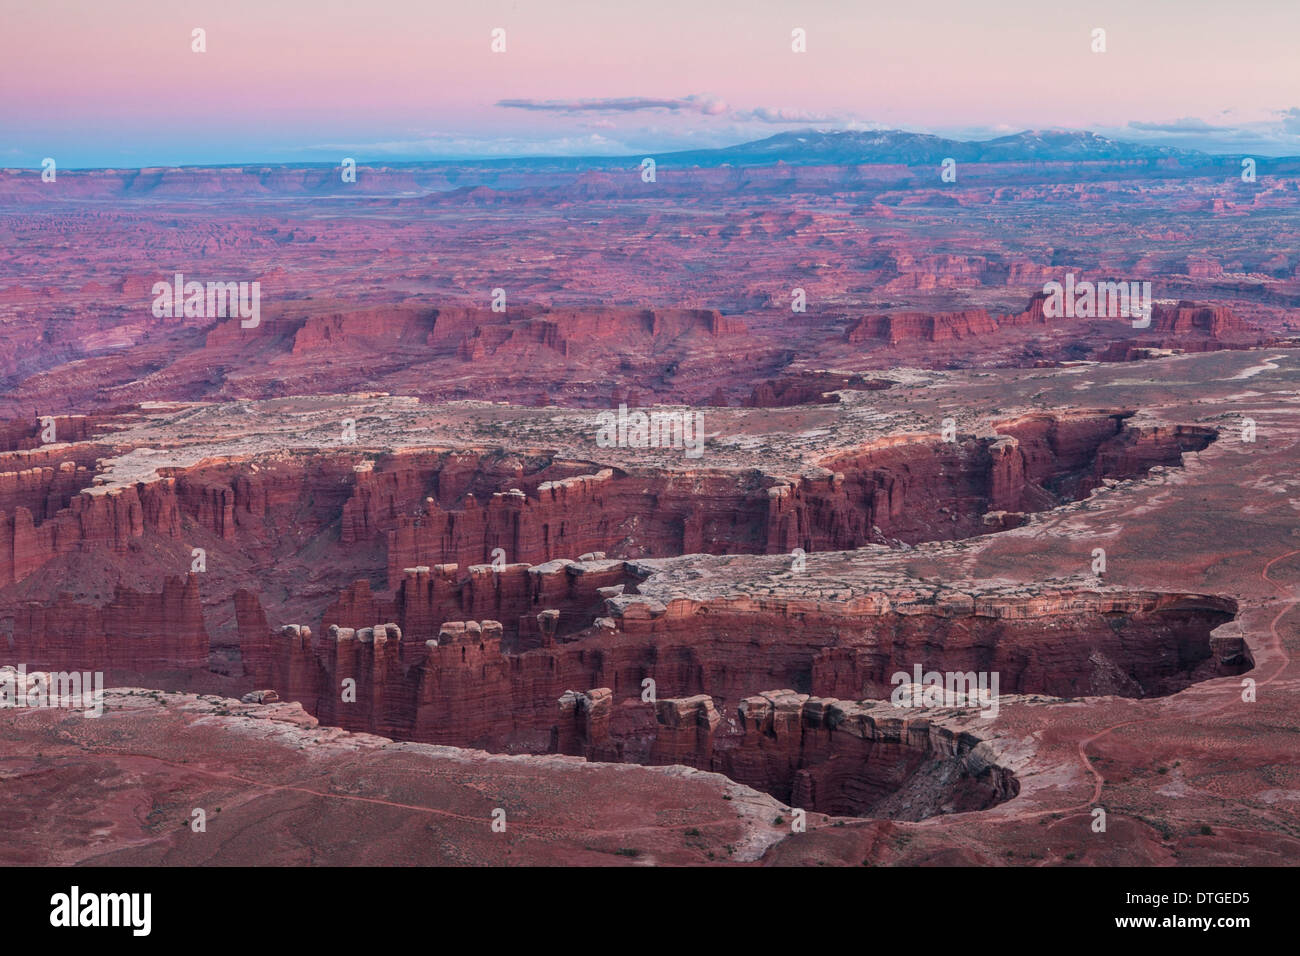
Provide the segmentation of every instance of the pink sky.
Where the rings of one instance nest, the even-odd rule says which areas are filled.
[[[1027,128],[1072,127],[1222,151],[1300,152],[1299,0],[1252,0],[1231,4],[1184,0],[914,4],[743,0],[657,0],[641,6],[612,0],[343,2],[339,0],[136,0],[60,0],[20,5],[8,0],[0,42],[0,165],[36,166],[44,155],[61,155],[61,166],[336,159],[342,149],[364,161],[523,153],[620,153],[729,144],[800,126],[885,126],[980,138]],[[791,53],[790,30],[807,29],[808,53]],[[490,53],[490,29],[507,30],[507,53]],[[207,53],[190,52],[192,28],[207,29]],[[1090,52],[1092,28],[1107,29],[1107,53]]]

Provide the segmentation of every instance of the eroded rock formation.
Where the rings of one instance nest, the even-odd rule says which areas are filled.
[[[1038,693],[1064,697],[1107,695],[1142,697],[1166,694],[1210,676],[1239,673],[1253,665],[1240,638],[1210,636],[1236,610],[1232,603],[1206,596],[1058,589],[1035,592],[885,587],[826,607],[792,600],[730,599],[668,602],[626,594],[605,598],[606,615],[561,640],[514,654],[503,649],[504,627],[499,621],[439,622],[426,616],[357,629],[326,621],[326,634],[313,642],[302,627],[267,629],[252,597],[243,596],[241,626],[246,661],[267,663],[252,679],[303,705],[326,722],[402,738],[506,750],[538,750],[552,744],[555,702],[574,687],[607,687],[615,703],[638,698],[649,679],[663,698],[706,694],[726,707],[776,682],[806,694],[852,700],[889,697],[897,674],[926,669],[998,674],[1002,694]],[[355,700],[343,700],[344,680],[355,680]],[[392,607],[374,604],[368,610],[381,621]]]
[[[143,593],[120,587],[110,602],[102,606],[79,603],[69,594],[52,603],[30,602],[15,608],[8,652],[13,661],[34,668],[57,670],[128,670],[142,672],[208,668],[209,640],[204,624],[197,575],[166,578],[160,593]]]
[[[871,816],[915,820],[939,814],[985,809],[1015,795],[1020,788],[1014,773],[998,763],[996,741],[972,714],[946,710],[910,712],[882,702],[856,702],[814,697],[788,689],[766,691],[740,700],[732,714],[721,714],[707,694],[646,704],[625,700],[615,716],[608,687],[562,695],[553,739],[557,750],[604,762],[620,761],[651,765],[679,764],[717,772],[772,795],[796,808],[839,816]]]

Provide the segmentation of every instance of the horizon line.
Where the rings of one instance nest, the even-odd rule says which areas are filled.
[[[646,156],[653,158],[714,153],[767,142],[780,136],[803,133],[872,135],[877,134],[900,134],[930,138],[961,145],[985,145],[1030,134],[1086,134],[1116,145],[1158,149],[1209,159],[1230,159],[1249,156],[1273,160],[1300,159],[1300,153],[1267,154],[1257,151],[1216,152],[1131,139],[1119,139],[1079,127],[1028,128],[988,138],[962,139],[937,133],[896,128],[860,129],[810,126],[780,131],[757,139],[744,139],[726,146],[602,153],[565,153],[472,154],[414,159],[370,160],[356,160],[358,168],[461,164],[489,165],[517,162],[555,162],[631,160]],[[268,160],[135,165],[71,166],[59,167],[60,172],[90,172],[249,168],[254,167],[283,168],[337,168],[339,161],[291,160]],[[1003,162],[1088,162],[1087,157],[1058,159],[1031,157],[1022,160],[1008,159]],[[30,166],[0,166],[0,173],[27,172],[42,169],[42,161]],[[746,165],[775,165],[784,161],[777,155],[766,161]],[[859,165],[914,165],[907,162],[888,163],[874,160]],[[843,163],[824,163],[823,165],[847,165]]]

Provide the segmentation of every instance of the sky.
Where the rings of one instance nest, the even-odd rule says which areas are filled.
[[[366,0],[0,0],[0,166],[37,168],[48,155],[62,168],[242,163],[336,162],[348,155],[361,163],[535,155],[627,155],[731,145],[791,129],[902,129],[979,140],[1028,129],[1087,129],[1121,139],[1251,155],[1300,155],[1300,0],[1045,0],[953,0],[937,3],[867,0]],[[795,28],[806,31],[806,53],[791,50]],[[505,30],[505,53],[491,51],[495,28]],[[1093,30],[1105,30],[1105,53],[1093,53]],[[192,50],[194,29],[204,30],[205,53]]]

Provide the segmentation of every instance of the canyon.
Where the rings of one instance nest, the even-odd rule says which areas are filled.
[[[891,164],[758,166],[735,169],[668,164],[652,190],[614,160],[586,170],[551,162],[365,168],[351,191],[318,167],[64,172],[52,189],[23,171],[0,169],[0,417],[93,413],[147,401],[225,401],[378,390],[436,401],[488,400],[535,406],[598,407],[646,403],[744,404],[762,382],[792,382],[824,374],[874,376],[894,368],[1034,367],[1081,361],[1140,361],[1152,354],[1283,345],[1299,333],[1300,268],[1294,212],[1300,172],[1284,160],[1254,185],[1223,175],[1213,163],[1043,161],[979,165],[957,189],[922,182],[919,168]],[[1046,318],[1042,306],[1044,284],[1070,273],[1089,281],[1154,280],[1153,327],[1137,331],[1125,320]],[[178,272],[200,281],[259,281],[263,293],[259,326],[207,316],[154,318],[151,285]],[[46,268],[39,250],[62,242],[80,250],[77,268],[63,276]],[[1073,224],[1067,240],[1055,228],[1064,218]]]
[[[1177,469],[1220,438],[1215,426],[1165,423],[1124,407],[944,421],[950,435],[904,434],[873,418],[887,390],[847,388],[816,409],[857,440],[839,448],[738,444],[707,469],[683,457],[656,465],[628,460],[665,451],[597,447],[590,413],[519,410],[518,430],[544,424],[551,449],[518,455],[465,443],[476,427],[496,432],[501,419],[383,396],[224,405],[160,405],[66,423],[85,440],[5,451],[5,582],[0,617],[11,653],[34,669],[83,667],[297,704],[324,725],[396,739],[515,754],[565,753],[600,762],[690,766],[727,777],[808,811],[906,819],[987,809],[1017,795],[1021,782],[979,731],[902,718],[888,703],[895,675],[918,663],[943,670],[1000,674],[1002,694],[1056,698],[1163,698],[1195,683],[1251,671],[1255,659],[1242,637],[1223,633],[1237,615],[1236,601],[1216,595],[1116,589],[1095,581],[1028,588],[988,582],[924,584],[887,566],[924,548],[998,536],[1124,483]],[[804,580],[824,580],[823,563],[851,556],[865,563],[833,598],[807,598]],[[673,580],[679,573],[718,574],[732,579],[723,593],[687,597]],[[136,576],[173,565],[159,592],[138,591],[117,568],[124,557]],[[773,414],[771,407],[710,410],[734,421],[721,435],[743,433],[745,420]],[[58,589],[49,567],[73,568],[80,595]],[[331,434],[340,417],[362,424],[352,443]],[[765,594],[737,593],[738,580],[769,583]],[[12,446],[32,443],[14,422]],[[808,413],[797,404],[776,407],[791,417]],[[299,436],[289,449],[276,432]]]
[[[5,804],[23,832],[0,852],[10,862],[196,863],[199,851],[181,839],[186,807],[223,806],[203,861],[316,863],[818,865],[1271,864],[1300,850],[1293,761],[1296,531],[1300,307],[1300,170],[1282,160],[1249,186],[1208,159],[1171,155],[1072,161],[968,158],[953,189],[916,163],[813,161],[844,143],[819,140],[806,163],[750,166],[663,156],[657,185],[616,161],[362,166],[356,191],[341,191],[333,170],[308,167],[63,171],[50,190],[21,171],[0,172],[0,665],[106,673],[105,716],[90,722],[49,709],[0,706]],[[1069,273],[1094,281],[1152,281],[1152,323],[1047,316],[1043,287]],[[202,281],[260,281],[262,319],[151,315],[152,283],[178,272]],[[699,415],[704,451],[601,445],[600,415],[619,408]],[[999,679],[992,699],[897,705],[915,669]],[[45,842],[49,806],[72,836]],[[502,807],[513,822],[508,840],[488,827]]]

